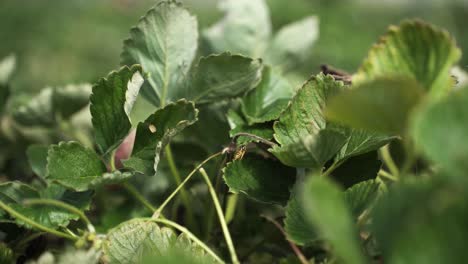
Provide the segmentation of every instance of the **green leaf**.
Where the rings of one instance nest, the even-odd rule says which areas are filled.
[[[314,225],[323,238],[331,244],[333,253],[342,261],[352,264],[361,264],[366,262],[361,250],[357,232],[354,226],[350,210],[348,209],[342,192],[340,188],[324,177],[310,176],[304,187],[302,198],[305,214],[310,223]]]
[[[260,124],[248,125],[246,121],[236,112],[231,109],[229,109],[227,116],[230,128],[229,135],[232,137],[239,133],[247,133],[255,135],[267,140],[273,139],[273,129],[271,123],[264,123]],[[251,137],[239,136],[236,143],[239,144],[246,144],[250,142],[259,142],[259,140]]]
[[[466,161],[468,158],[468,148],[465,143],[468,139],[468,108],[466,107],[468,103],[468,89],[464,88],[439,101],[434,103],[426,104],[414,117],[411,127],[411,133],[416,146],[418,150],[422,151],[425,156],[447,171],[451,172],[451,175],[465,177],[468,166]]]
[[[102,154],[106,154],[117,148],[128,134],[132,126],[129,116],[135,102],[140,88],[144,80],[141,74],[141,66],[135,65],[130,68],[125,66],[118,71],[113,71],[105,78],[100,79],[93,87],[92,91],[93,93],[90,98],[91,104],[90,108],[96,141]]]
[[[52,127],[64,119],[68,119],[73,115],[88,105],[91,91],[91,86],[88,84],[80,84],[78,85],[68,85],[61,87],[48,87],[43,89],[37,94],[33,96],[25,95],[19,96],[14,100],[12,114],[16,121],[22,125],[27,126],[37,126]]]
[[[180,100],[167,105],[163,108],[158,110],[144,121],[138,124],[135,140],[131,157],[127,160],[123,162],[126,167],[131,168],[143,174],[156,174],[161,154],[165,147],[175,135],[179,133],[185,128],[193,124],[197,121],[198,112],[193,103],[185,100]]]
[[[90,149],[84,147],[76,142],[62,142],[57,145],[53,145],[49,148],[47,168],[48,174],[46,178],[48,181],[57,182],[71,189],[78,191],[82,191],[87,190],[92,182],[102,177],[102,174],[107,171],[106,167],[97,154]]]
[[[240,160],[231,161],[224,169],[224,179],[231,192],[236,193],[242,193],[255,200],[268,203],[275,203],[285,205],[290,195],[290,189],[295,181],[295,174],[296,172],[294,168],[287,167],[278,162],[261,158],[257,156],[249,155]]]
[[[221,100],[239,96],[252,89],[260,82],[263,65],[260,60],[256,60],[238,55],[233,55],[229,53],[224,53],[201,58],[199,64],[193,69],[191,82],[186,85],[185,89],[179,89],[176,98],[185,98],[199,104],[216,102]]]
[[[346,137],[340,132],[333,129],[324,129],[319,131],[316,135],[305,135],[304,138],[300,138],[297,142],[280,147],[276,146],[268,150],[277,157],[283,164],[294,167],[306,168],[310,168],[318,170],[322,168],[328,160],[329,160],[342,148],[345,143]]]
[[[150,253],[154,260],[161,256],[165,256],[174,249],[192,253],[193,259],[202,258],[206,258],[206,253],[203,251],[184,235],[177,237],[171,229],[167,228],[161,228],[155,223],[148,220],[135,219],[123,223],[111,230],[109,232],[103,246],[104,256],[110,264],[119,263],[140,263],[144,255]]]
[[[366,82],[373,79],[384,76],[400,76],[412,78],[416,80],[428,91],[435,97],[443,96],[453,87],[454,83],[449,71],[452,67],[461,57],[461,51],[456,45],[455,41],[447,32],[420,21],[416,20],[414,21],[405,21],[399,27],[391,26],[387,34],[371,50],[368,56],[357,73],[353,77],[353,83],[359,83]]]
[[[404,135],[408,124],[407,123],[412,111],[419,103],[423,96],[422,89],[418,83],[411,79],[391,78],[383,77],[360,85],[352,89],[347,90],[332,98],[328,104],[326,113],[328,118],[333,121],[348,125],[354,128],[363,129],[374,132],[389,133],[399,135]]]
[[[100,177],[94,180],[90,183],[90,186],[94,187],[104,185],[112,184],[116,184],[124,182],[135,175],[134,174],[133,172],[129,172],[113,171],[114,172],[105,173]]]
[[[91,192],[75,192],[69,191],[59,185],[53,184],[46,188],[41,190],[37,190],[28,185],[18,182],[7,182],[0,185],[0,200],[11,207],[16,211],[33,220],[43,225],[51,228],[66,227],[71,220],[76,220],[80,217],[66,210],[52,206],[44,205],[33,205],[29,206],[23,205],[23,201],[27,199],[38,199],[43,198],[60,200],[83,210],[88,209],[91,199]],[[29,226],[18,219],[15,219],[18,224],[30,228]]]
[[[352,157],[348,159],[331,173],[331,177],[337,182],[341,184],[344,188],[348,188],[360,182],[365,181],[376,178],[380,169],[383,163],[379,160],[377,151],[373,151],[364,154]]]
[[[262,75],[262,81],[242,99],[242,110],[249,123],[250,124],[257,123],[261,123],[278,119],[281,113],[287,106],[294,93],[293,89],[290,83],[277,72],[269,67],[264,67]]]
[[[335,125],[326,123],[326,121],[323,113],[327,99],[344,89],[343,83],[334,80],[333,76],[327,75],[319,74],[308,81],[297,93],[279,119],[274,125],[274,137],[281,147],[275,147],[270,151],[276,156],[285,164],[291,166],[312,168],[319,169],[342,148],[345,143],[346,137],[343,129]]]
[[[144,70],[149,73],[148,81],[149,85],[143,87],[142,93],[149,101],[158,106],[164,106],[166,103],[175,101],[182,98],[177,96],[182,84],[184,83],[196,54],[198,43],[198,26],[196,18],[189,13],[181,4],[174,1],[164,1],[159,3],[147,12],[145,16],[141,18],[137,26],[131,29],[130,34],[130,38],[125,41],[122,56],[122,64],[126,65],[141,64]]]
[[[318,241],[320,237],[318,236],[317,231],[314,227],[308,220],[305,215],[304,207],[303,206],[298,191],[294,190],[291,194],[291,196],[285,209],[285,213],[284,226],[288,239],[298,245],[305,246],[312,245]]]
[[[291,70],[303,63],[306,59],[310,57],[312,53],[312,49],[319,35],[319,19],[315,16],[310,16],[287,25],[280,29],[278,33],[275,35],[266,51],[264,57],[267,64],[274,66],[279,66],[286,71]]]
[[[218,53],[228,51],[252,57],[261,57],[268,44],[271,34],[271,27],[270,18],[267,6],[264,0],[250,1],[252,0],[228,0],[220,2],[220,8],[226,15],[218,22],[203,32],[203,36],[211,49],[212,53]]]
[[[47,162],[48,150],[48,146],[36,144],[32,145],[30,145],[27,149],[26,153],[28,158],[29,163],[34,173],[38,176],[44,179],[46,179],[45,178],[47,174]]]
[[[354,129],[346,128],[349,136],[345,144],[335,158],[335,161],[345,160],[349,158],[370,152],[376,150],[394,140],[396,137],[385,135],[384,134],[360,129]]]
[[[444,183],[440,179],[451,177],[447,175],[438,175],[431,181],[415,181],[408,183],[400,184],[389,190],[388,194],[379,199],[373,210],[371,230],[377,240],[382,256],[382,260],[386,263],[394,264],[399,263],[426,263],[430,264],[443,263],[464,263],[466,259],[466,246],[468,231],[466,223],[468,219],[468,207],[466,201],[468,193],[465,185]]]
[[[361,182],[351,187],[344,192],[344,197],[346,202],[351,210],[353,215],[356,219],[367,209],[375,202],[377,197],[379,193],[379,189],[380,183],[374,180],[370,180]]]
[[[94,264],[98,264],[101,256],[102,252],[92,248],[86,251],[82,249],[67,248],[64,253],[63,251],[57,258],[51,253],[47,251],[40,256],[37,261],[28,261],[27,264],[58,264],[79,263]]]

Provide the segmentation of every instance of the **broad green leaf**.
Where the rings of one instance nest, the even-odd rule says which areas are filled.
[[[62,201],[83,210],[88,209],[91,198],[91,192],[75,192],[69,191],[59,185],[53,184],[46,188],[41,190],[37,190],[30,186],[19,182],[7,182],[0,185],[0,200],[11,207],[16,211],[25,216],[41,224],[51,228],[66,227],[71,220],[76,220],[80,217],[66,210],[52,206],[40,205],[33,205],[29,206],[23,205],[23,201],[30,199],[37,199],[41,198],[61,200]],[[15,219],[19,225],[24,225],[29,228],[29,226],[18,219]]]
[[[437,175],[432,181],[417,181],[401,184],[390,189],[387,195],[381,197],[373,209],[371,230],[379,245],[383,262],[392,264],[403,263],[425,263],[429,264],[444,263],[464,263],[466,259],[466,245],[468,233],[468,228],[466,224],[468,220],[468,207],[466,202],[467,190],[465,185],[449,185],[436,179],[451,177],[446,175]]]
[[[89,185],[93,187],[102,185],[113,184],[121,183],[125,181],[134,176],[134,172],[130,172],[112,171],[114,172],[105,173],[100,177],[92,181]]]
[[[205,103],[210,103],[225,99],[239,96],[253,88],[260,82],[263,65],[260,60],[256,60],[238,55],[233,55],[229,53],[223,53],[201,58],[199,64],[193,69],[191,81],[184,87],[178,90],[176,97],[193,101],[198,104]]]
[[[358,236],[350,210],[348,209],[342,192],[340,188],[326,178],[314,176],[310,176],[304,187],[302,197],[302,202],[306,217],[310,223],[314,225],[321,236],[330,243],[333,252],[337,258],[351,264],[358,264],[367,263],[362,253]]]
[[[411,79],[391,78],[384,77],[359,85],[353,89],[346,90],[334,97],[328,102],[326,114],[329,119],[333,121],[348,125],[354,128],[377,132],[388,133],[399,135],[404,135],[408,124],[407,123],[413,110],[421,101],[423,94],[421,86],[415,81]]]
[[[411,127],[412,136],[416,146],[426,157],[435,162],[445,170],[450,172],[455,175],[459,175],[465,177],[468,166],[466,161],[468,158],[468,148],[465,143],[468,139],[468,88],[462,88],[449,96],[435,103],[425,105],[414,117]]]
[[[284,226],[288,239],[298,245],[306,246],[311,245],[318,241],[320,237],[318,236],[317,231],[314,227],[308,220],[305,215],[304,207],[303,206],[298,191],[293,191],[287,205],[285,209],[285,213]]]
[[[79,191],[87,190],[92,182],[102,177],[103,173],[107,171],[106,167],[98,155],[92,150],[84,147],[76,142],[62,142],[57,145],[53,145],[49,148],[47,168],[48,174],[46,178],[48,181],[55,182],[74,190]]]
[[[78,112],[89,104],[89,98],[91,91],[91,86],[88,84],[79,84],[77,85],[68,85],[60,87],[48,87],[43,89],[37,94],[33,96],[23,95],[17,97],[14,101],[14,105],[12,113],[16,121],[22,125],[27,126],[40,126],[51,127],[62,121],[62,119],[68,119],[74,114]]]
[[[376,178],[380,169],[383,163],[379,160],[377,151],[373,151],[364,154],[352,157],[348,159],[331,173],[331,176],[336,182],[341,184],[344,188],[348,188],[358,183],[372,179]]]
[[[280,29],[280,31],[276,33],[265,53],[264,57],[267,64],[274,66],[279,66],[286,71],[291,70],[304,62],[312,53],[312,49],[319,35],[319,19],[315,16],[310,16],[287,25]]]
[[[293,89],[290,83],[277,72],[269,67],[264,67],[262,75],[262,81],[242,99],[242,110],[249,123],[250,124],[257,123],[261,123],[278,119],[281,113],[287,106],[294,93]]]
[[[221,20],[203,32],[203,36],[210,47],[213,53],[218,53],[228,51],[252,57],[260,57],[263,53],[268,43],[271,36],[271,26],[268,8],[264,0],[258,0],[254,1],[248,0],[225,0],[220,2],[220,8],[225,14]]]
[[[450,36],[448,32],[432,26],[421,21],[416,20],[414,21],[405,21],[399,27],[391,26],[388,32],[370,51],[367,58],[363,63],[360,69],[353,77],[353,82],[356,84],[369,81],[382,76],[400,76],[412,78],[420,83],[432,96],[437,97],[444,95],[453,87],[454,82],[450,74],[450,70],[455,63],[461,58],[461,51],[456,45],[455,40]]]
[[[118,71],[113,71],[105,78],[101,78],[97,83],[93,85],[92,94],[90,98],[91,104],[90,109],[92,117],[92,122],[94,129],[96,142],[102,154],[106,154],[117,148],[128,134],[132,126],[129,116],[135,102],[140,88],[144,80],[141,74],[142,68],[137,65],[130,67],[124,66]]]
[[[156,255],[151,253],[144,256],[140,264],[152,264],[156,263],[173,264],[199,264],[212,263],[213,261],[207,257],[200,257],[194,258],[190,252],[185,252],[182,250],[173,249],[175,250],[170,250],[165,254],[161,256]]]
[[[111,230],[109,232],[103,246],[104,256],[109,264],[117,263],[122,264],[140,263],[145,254],[151,254],[155,260],[158,256],[164,256],[173,250],[182,250],[186,252],[190,252],[194,259],[201,258],[206,258],[206,253],[202,250],[184,235],[177,237],[171,229],[167,228],[161,228],[155,223],[149,220],[135,219],[123,223]]]
[[[224,179],[231,192],[236,193],[242,193],[255,200],[268,203],[275,203],[285,205],[290,195],[290,189],[294,183],[296,170],[293,168],[287,167],[276,161],[264,159],[258,156],[248,155],[240,160],[236,160],[228,163],[224,170]]]
[[[267,140],[273,139],[273,129],[271,123],[267,123],[248,125],[245,119],[236,112],[231,109],[228,112],[227,116],[230,128],[229,135],[232,137],[239,133],[247,133],[255,135]],[[251,142],[259,142],[259,140],[251,137],[239,136],[236,142],[238,144],[245,144]]]
[[[324,129],[319,131],[316,135],[304,135],[304,137],[297,140],[298,141],[281,147],[276,146],[268,150],[275,155],[283,164],[294,167],[309,168],[317,170],[321,169],[325,164],[329,160],[342,148],[347,138],[340,132],[333,129]]]
[[[343,147],[346,139],[345,130],[333,124],[329,124],[325,119],[323,111],[327,100],[345,88],[342,82],[335,81],[333,77],[329,75],[319,74],[311,79],[297,92],[286,109],[281,115],[279,119],[274,125],[274,137],[280,146],[269,150],[285,164],[291,166],[319,169]]]
[[[355,129],[347,128],[348,137],[345,145],[341,149],[335,158],[335,161],[345,160],[349,158],[370,152],[376,150],[385,145],[396,138],[391,136],[385,135],[381,133],[363,130],[361,129]]]
[[[163,108],[158,110],[144,121],[138,124],[135,140],[131,157],[127,160],[123,162],[126,167],[131,168],[143,174],[155,174],[157,171],[158,164],[165,146],[169,143],[171,139],[185,128],[193,124],[197,121],[198,112],[193,103],[185,100],[181,100],[167,105]]]
[[[356,219],[367,209],[375,202],[377,197],[379,193],[379,182],[372,180],[367,180],[369,181],[364,181],[357,184],[349,188],[344,192],[344,196],[345,200],[353,215]]]
[[[48,146],[35,144],[29,146],[26,153],[28,158],[28,160],[33,172],[38,176],[44,179],[46,179],[45,178],[47,174],[47,162],[48,150]]]
[[[327,100],[344,89],[343,83],[334,80],[333,76],[327,75],[319,74],[308,81],[297,93],[293,98],[287,109],[281,115],[278,122],[274,124],[275,138],[279,144],[286,145],[294,143],[308,135],[315,135],[321,130],[326,128],[327,124],[324,114],[324,110]]]
[[[144,70],[149,73],[148,81],[150,85],[145,85],[142,90],[142,94],[151,102],[155,105],[163,107],[166,103],[175,101],[182,98],[177,96],[182,85],[185,81],[197,51],[198,41],[198,26],[196,18],[189,13],[181,4],[174,1],[162,1],[152,8],[147,13],[130,32],[130,38],[125,41],[122,56],[122,64],[126,65],[141,64]]]

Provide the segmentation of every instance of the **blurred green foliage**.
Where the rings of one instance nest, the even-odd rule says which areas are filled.
[[[129,27],[136,24],[139,17],[157,1],[149,0],[37,0],[31,1],[4,0],[0,1],[0,58],[14,52],[18,57],[18,67],[13,83],[14,91],[36,91],[48,85],[62,85],[68,83],[92,82],[118,66],[123,39],[127,37]],[[398,24],[402,19],[418,17],[447,29],[454,35],[463,51],[468,51],[468,34],[463,34],[468,16],[468,5],[462,1],[395,1],[335,0],[268,0],[274,29],[309,15],[317,14],[320,19],[320,37],[315,47],[311,52],[313,56],[302,71],[306,75],[316,73],[320,64],[329,64],[354,72],[374,41],[385,31],[389,24]],[[222,15],[217,9],[217,0],[184,0],[185,4],[198,16],[201,28],[211,24]],[[461,64],[464,68],[468,63],[468,58],[464,57]]]

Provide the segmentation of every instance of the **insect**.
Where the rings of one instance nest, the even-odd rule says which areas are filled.
[[[247,145],[242,145],[235,153],[233,159],[234,160],[241,160],[244,156],[246,152],[247,148]]]

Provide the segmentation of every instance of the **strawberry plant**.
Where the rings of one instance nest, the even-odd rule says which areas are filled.
[[[273,35],[267,7],[263,1],[229,0],[222,2],[223,17],[211,27],[199,30],[196,17],[177,1],[162,1],[149,10],[130,31],[129,38],[124,41],[120,67],[94,83],[45,88],[35,95],[16,94],[8,82],[16,64],[13,56],[0,62],[1,143],[0,226],[0,263],[202,263],[464,263],[468,215],[466,170],[468,155],[468,89],[451,74],[462,54],[452,36],[442,29],[419,20],[408,20],[390,29],[371,49],[356,73],[350,75],[325,65],[320,73],[304,78],[296,69],[304,63],[317,38],[318,19],[312,16],[285,26]]]

